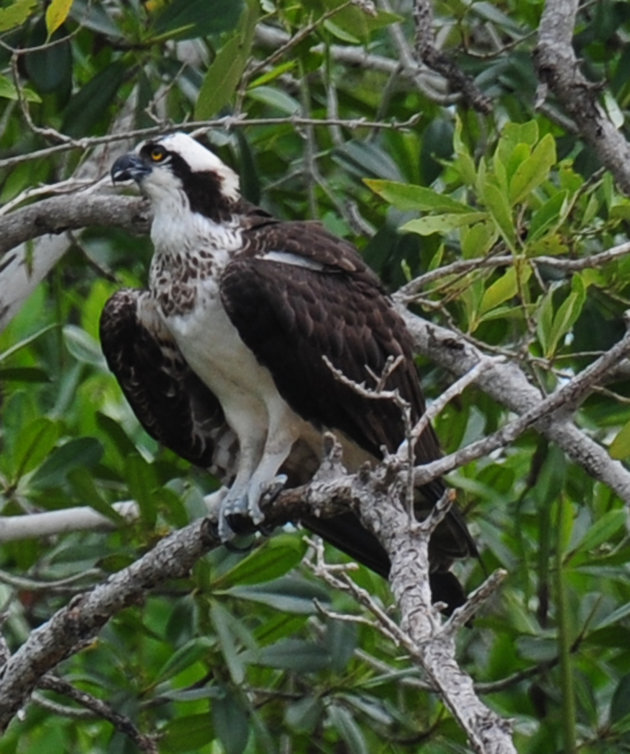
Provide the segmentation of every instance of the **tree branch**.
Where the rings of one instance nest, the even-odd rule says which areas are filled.
[[[533,423],[534,428],[559,446],[574,461],[583,467],[590,475],[608,485],[625,501],[630,504],[630,472],[619,462],[611,458],[606,449],[592,440],[572,422],[568,415],[560,407],[554,413],[542,416]],[[418,351],[455,374],[462,375],[475,366],[484,356],[480,350],[450,330],[423,320],[400,306],[399,310],[414,338],[414,344]],[[491,366],[478,376],[477,387],[503,405],[519,414],[525,414],[534,406],[540,404],[544,397],[529,381],[523,371],[513,362],[502,363],[496,360]]]
[[[103,701],[84,691],[79,690],[66,681],[51,674],[46,674],[38,684],[39,688],[54,692],[67,697],[71,699],[94,715],[109,721],[116,729],[126,736],[138,746],[139,750],[148,754],[158,754],[156,737],[143,734],[139,731],[129,718],[117,712]]]
[[[4,730],[12,718],[39,684],[42,676],[64,659],[79,650],[97,634],[113,615],[126,607],[141,602],[148,591],[170,579],[186,577],[196,560],[218,543],[205,521],[195,522],[163,539],[147,554],[90,591],[77,596],[48,620],[32,632],[24,643],[8,660],[4,666],[0,683],[0,730]]]
[[[447,55],[436,47],[433,31],[433,11],[430,0],[414,0],[413,7],[413,17],[415,28],[415,52],[417,57],[433,70],[442,75],[449,83],[453,90],[461,93],[466,103],[483,114],[489,114],[492,110],[492,103],[489,97],[482,93],[470,77],[463,73]]]
[[[72,230],[90,226],[103,227],[119,227],[134,235],[148,234],[150,219],[148,204],[145,200],[103,192],[96,193],[86,192],[85,196],[80,193],[52,197],[14,211],[0,220],[0,255],[22,243],[46,234],[59,234],[67,230]],[[11,256],[7,255],[0,261],[0,271],[10,262]]]
[[[578,0],[546,0],[539,27],[539,39],[534,58],[539,78],[543,85],[538,94],[538,99],[541,103],[546,97],[547,87],[553,92],[565,110],[573,119],[583,137],[593,149],[602,163],[613,175],[619,186],[626,194],[630,194],[630,146],[622,134],[610,120],[598,102],[600,86],[588,81],[582,74],[572,44],[573,32],[579,5]]]

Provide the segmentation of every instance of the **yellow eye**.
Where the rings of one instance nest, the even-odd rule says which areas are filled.
[[[152,161],[156,162],[160,162],[164,160],[166,156],[166,152],[164,148],[160,146],[153,146],[150,152],[150,157]]]

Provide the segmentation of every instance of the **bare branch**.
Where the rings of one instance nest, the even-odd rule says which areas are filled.
[[[110,227],[119,227],[135,235],[147,234],[149,227],[149,214],[147,202],[139,198],[132,198],[103,192],[101,193],[71,194],[49,198],[10,213],[0,220],[0,255],[18,245],[34,238],[47,234],[58,234],[71,229],[77,229],[91,226]],[[10,255],[3,258],[0,270],[11,259]]]
[[[90,530],[106,530],[114,527],[115,523],[90,507],[73,507],[65,509],[25,515],[7,516],[0,517],[0,542],[17,541],[34,537],[44,537],[71,531]],[[112,508],[124,518],[130,521],[135,520],[139,513],[137,503],[130,501],[113,503]]]
[[[45,158],[71,150],[87,151],[98,146],[109,145],[119,142],[135,142],[157,135],[163,135],[177,131],[196,132],[206,131],[213,128],[228,130],[236,128],[271,125],[292,125],[297,127],[310,125],[323,127],[340,126],[353,130],[361,128],[392,130],[405,130],[414,126],[418,122],[420,115],[414,115],[404,122],[394,119],[372,121],[363,117],[347,119],[339,118],[308,118],[295,115],[284,117],[252,118],[230,116],[215,119],[174,124],[161,124],[141,129],[127,130],[96,137],[83,137],[28,153],[0,159],[0,169],[10,168],[26,162]]]
[[[41,678],[38,687],[68,697],[95,715],[109,721],[115,728],[126,736],[137,745],[140,751],[150,754],[158,754],[158,750],[156,737],[142,734],[129,718],[113,710],[109,705],[92,695],[76,688],[69,683],[51,674],[47,674]]]
[[[587,80],[581,73],[579,64],[572,46],[572,40],[579,4],[578,0],[546,0],[539,27],[539,39],[534,58],[539,78],[543,85],[538,94],[539,103],[545,100],[548,87],[574,121],[583,137],[594,150],[603,164],[610,170],[620,187],[626,194],[630,194],[630,146],[623,135],[611,121],[598,102],[600,86]]]
[[[413,83],[429,100],[443,104],[449,104],[453,102],[454,96],[444,92],[444,79],[426,68],[421,68],[413,59],[398,61],[391,58],[370,53],[363,47],[335,45],[328,46],[328,54],[337,62],[372,70],[392,76],[401,76]],[[256,39],[259,44],[274,49],[283,44],[289,39],[289,35],[282,30],[260,23],[256,28]],[[311,51],[320,53],[327,51],[322,43],[314,46]]]
[[[460,275],[472,271],[486,268],[509,267],[514,266],[514,255],[490,255],[486,257],[474,259],[462,259],[427,272],[415,278],[398,290],[396,296],[398,300],[408,302],[413,301],[421,290],[430,283],[454,275]],[[568,272],[576,272],[581,270],[598,268],[610,262],[630,254],[630,242],[625,242],[599,253],[575,259],[545,256],[529,257],[526,262],[536,268],[543,267],[549,267]]]
[[[453,90],[461,93],[467,103],[481,113],[487,114],[492,111],[491,99],[482,93],[470,77],[463,73],[447,55],[436,47],[433,31],[433,12],[430,0],[414,0],[413,7],[413,17],[415,28],[415,48],[416,56],[432,69],[444,76]]]

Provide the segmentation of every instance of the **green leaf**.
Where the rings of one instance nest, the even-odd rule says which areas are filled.
[[[150,527],[154,526],[157,516],[157,510],[156,501],[153,494],[157,486],[157,481],[154,470],[150,464],[136,453],[125,458],[125,476],[132,498],[138,503],[143,521]]]
[[[366,176],[375,179],[399,182],[402,175],[397,164],[378,142],[361,140],[355,138],[334,149],[333,154],[334,158],[346,171],[355,175],[362,180],[366,180]]]
[[[327,626],[326,637],[325,644],[331,656],[331,666],[335,672],[342,673],[345,668],[352,657],[357,646],[357,625],[346,621],[336,620],[331,620]]]
[[[467,147],[462,139],[462,122],[460,118],[456,117],[455,127],[453,137],[453,146],[456,158],[453,162],[453,166],[459,173],[465,185],[472,187],[476,185],[477,177],[477,173],[474,161]]]
[[[462,227],[460,231],[460,245],[463,258],[468,259],[485,256],[496,242],[498,234],[494,223],[488,219],[469,226],[469,225]]]
[[[38,4],[37,0],[14,0],[9,6],[0,8],[0,32],[7,31],[23,24],[30,16]]]
[[[550,169],[556,162],[555,140],[551,134],[546,134],[536,146],[531,155],[520,164],[510,181],[509,190],[509,197],[512,205],[522,202],[534,189],[547,179]]]
[[[255,26],[258,19],[258,4],[249,0],[242,14],[239,29],[222,47],[209,67],[200,89],[194,115],[197,120],[203,120],[208,119],[217,114],[220,109],[229,102],[236,89],[248,62],[254,35]]]
[[[300,105],[299,101],[280,89],[267,86],[259,86],[249,91],[249,98],[262,103],[282,114],[291,115],[298,113],[300,109]]]
[[[220,697],[212,702],[212,715],[215,731],[220,740],[226,754],[241,754],[247,745],[250,730],[249,717],[239,697],[232,693],[227,691],[224,697]]]
[[[514,220],[506,193],[499,188],[491,179],[487,179],[483,187],[483,200],[493,219],[499,231],[512,251],[516,252],[516,237],[514,225]]]
[[[201,750],[210,741],[215,737],[214,727],[211,716],[207,713],[178,717],[169,722],[161,732],[160,745],[164,751],[175,754],[179,752],[193,752]]]
[[[561,339],[567,334],[581,313],[586,297],[586,290],[580,275],[574,275],[572,279],[572,291],[558,308],[549,327],[546,319],[547,330],[544,335],[544,351],[547,358],[551,357],[555,352]],[[545,311],[544,316],[548,318],[549,314]],[[550,299],[552,294],[548,294]]]
[[[61,96],[61,101],[65,103],[70,94],[72,86],[73,62],[71,44],[69,40],[59,41],[55,36],[62,35],[59,31],[54,35],[52,40],[55,44],[44,44],[48,41],[45,21],[42,17],[35,25],[29,38],[29,44],[37,48],[25,54],[24,59],[26,71],[32,84],[41,93],[48,93],[55,92]]]
[[[278,610],[299,614],[311,614],[316,611],[314,599],[324,602],[329,602],[329,593],[318,584],[296,577],[284,577],[264,584],[244,585],[237,585],[225,591],[232,596],[268,605]]]
[[[626,674],[619,680],[612,697],[610,704],[610,710],[609,714],[610,722],[613,723],[630,714],[630,674]]]
[[[546,234],[556,229],[564,220],[570,208],[570,204],[568,201],[568,190],[563,190],[556,193],[539,208],[533,213],[528,231],[527,242],[529,245]]]
[[[61,431],[60,425],[46,417],[38,417],[21,430],[16,441],[14,453],[14,481],[18,480],[25,474],[36,468],[48,455],[59,438]]]
[[[614,625],[627,618],[630,614],[630,602],[623,604],[611,613],[607,614],[597,625],[596,628],[598,631]]]
[[[244,658],[246,653],[238,651],[234,639],[234,634],[232,627],[234,620],[233,616],[222,606],[215,602],[210,609],[210,614],[217,636],[227,668],[234,683],[238,685],[244,681],[245,675],[245,667]]]
[[[51,1],[46,10],[45,17],[46,26],[48,33],[49,39],[59,27],[65,22],[73,4],[73,0],[51,0]]]
[[[154,28],[155,34],[162,37],[193,38],[204,37],[211,34],[232,30],[237,24],[243,8],[243,0],[171,0],[155,20]]]
[[[16,353],[23,348],[27,347],[38,339],[43,335],[58,327],[55,325],[47,325],[34,333],[20,340],[12,345],[11,347],[0,353],[0,363]]]
[[[364,179],[364,183],[372,190],[388,202],[403,211],[414,210],[428,212],[472,214],[470,207],[446,195],[425,187],[412,184],[408,184],[395,181],[376,179]]]
[[[314,731],[320,720],[323,709],[323,704],[319,697],[309,695],[292,704],[286,705],[284,717],[286,724],[293,730],[299,733],[309,733]]]
[[[100,412],[96,412],[95,416],[98,429],[105,433],[110,440],[123,461],[129,456],[137,452],[137,448],[120,424],[110,417]]]
[[[615,437],[609,447],[609,453],[613,459],[622,460],[630,458],[630,420],[621,429]]]
[[[356,45],[360,44],[360,38],[351,33],[329,19],[324,21],[323,26],[331,35],[341,42],[352,45]]]
[[[256,88],[262,85],[268,84],[283,75],[292,71],[297,65],[297,60],[289,60],[272,67],[271,69],[263,73],[251,82],[249,94],[251,96]]]
[[[330,667],[330,656],[327,650],[318,644],[296,639],[284,639],[263,648],[251,660],[257,664],[274,668],[294,671],[299,673],[316,672]]]
[[[350,754],[369,754],[367,744],[360,728],[349,710],[338,705],[331,705],[328,710],[328,717],[331,723],[338,732],[340,736],[346,744],[346,751]]]
[[[214,645],[214,641],[210,638],[201,636],[190,640],[176,650],[167,660],[157,672],[153,681],[154,684],[166,680],[175,676],[195,663],[199,660],[207,655],[209,649]]]
[[[482,212],[470,212],[466,214],[455,213],[435,215],[430,215],[417,219],[412,220],[406,223],[401,227],[401,231],[417,233],[424,236],[435,233],[444,234],[461,227],[471,225],[487,218],[487,214]]]
[[[286,538],[279,536],[267,541],[264,547],[256,550],[239,562],[231,569],[212,582],[213,589],[219,588],[226,582],[237,584],[241,588],[247,585],[269,582],[285,574],[297,565],[303,557],[305,545],[298,545],[294,537]]]
[[[57,487],[61,485],[70,471],[80,467],[91,467],[95,465],[101,460],[104,450],[102,444],[98,439],[90,437],[72,438],[60,447],[54,449],[37,470],[30,481],[31,486],[42,488],[51,487]]]
[[[65,344],[68,350],[77,361],[87,364],[105,369],[105,360],[100,347],[100,344],[84,330],[74,325],[67,325],[63,327],[63,332]]]
[[[103,121],[108,114],[108,109],[118,94],[128,69],[127,64],[119,60],[110,64],[100,71],[72,97],[65,110],[62,127],[62,131],[72,136],[84,136],[93,132],[99,121]]]
[[[481,302],[479,310],[481,315],[497,307],[515,296],[519,289],[517,273],[519,269],[515,266],[507,269],[504,274],[486,289]],[[528,267],[523,268],[521,284],[525,283],[531,273],[531,268]]]
[[[122,525],[126,522],[123,517],[102,497],[97,487],[92,474],[88,469],[82,467],[71,470],[67,475],[68,479],[76,496],[81,500],[83,505],[88,505],[98,512],[118,525]]]
[[[627,520],[627,512],[622,509],[618,509],[609,511],[595,521],[586,531],[584,535],[579,542],[574,545],[574,551],[587,551],[595,548],[605,542],[610,541],[614,534],[625,527]]]
[[[544,296],[537,310],[536,323],[536,333],[544,354],[549,352],[550,337],[553,319],[553,288],[550,288]]]
[[[497,149],[500,160],[507,165],[514,150],[520,144],[525,144],[532,148],[538,140],[539,131],[537,122],[534,120],[523,123],[507,122],[502,129]]]
[[[18,100],[18,92],[14,83],[4,76],[0,74],[0,98],[14,100]],[[41,99],[38,94],[28,87],[22,86],[20,91],[24,99],[29,102],[41,102]]]

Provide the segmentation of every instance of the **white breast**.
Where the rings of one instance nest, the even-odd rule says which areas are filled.
[[[188,313],[165,318],[167,325],[189,365],[216,394],[221,401],[230,399],[229,394],[235,390],[255,395],[276,389],[268,370],[261,365],[243,342],[237,330],[230,320],[223,306],[215,280],[196,281],[196,306]]]

